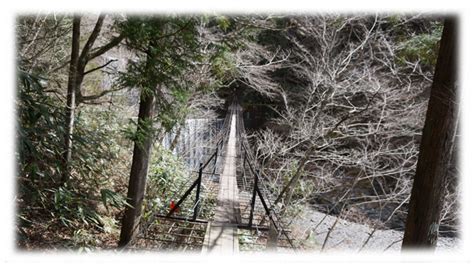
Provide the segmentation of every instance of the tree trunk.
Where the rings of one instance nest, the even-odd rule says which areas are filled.
[[[437,241],[441,210],[445,191],[445,181],[454,144],[457,113],[456,94],[457,62],[456,58],[457,54],[457,24],[455,18],[447,18],[445,22],[431,92],[420,148],[419,157],[411,195],[402,248],[404,249],[413,247],[434,248]]]
[[[141,214],[142,203],[145,193],[145,188],[148,169],[148,164],[150,156],[153,139],[153,134],[150,132],[152,128],[152,121],[155,103],[155,96],[154,92],[142,90],[139,111],[137,133],[141,131],[145,130],[144,135],[145,137],[141,140],[135,140],[132,163],[128,188],[127,201],[132,207],[127,206],[122,221],[122,225],[119,244],[119,247],[123,247],[133,240],[137,233]]]
[[[65,149],[63,157],[63,170],[61,183],[64,184],[70,179],[70,163],[72,154],[73,142],[73,136],[75,117],[75,112],[76,106],[82,102],[83,98],[81,91],[81,87],[85,76],[85,68],[89,61],[96,57],[101,55],[119,44],[123,40],[124,36],[120,36],[115,38],[110,42],[102,47],[92,54],[90,52],[101,31],[105,17],[102,13],[99,17],[93,30],[81,52],[80,51],[80,27],[81,17],[76,15],[73,20],[73,29],[72,44],[71,59],[68,76],[67,97],[66,115],[64,139],[65,139]]]
[[[75,87],[76,99],[79,105],[83,101],[82,96],[81,88],[85,75],[85,68],[89,61],[88,57],[91,50],[100,33],[106,15],[100,14],[92,32],[91,33],[80,54],[77,65],[76,74],[76,83]]]
[[[80,30],[81,16],[74,16],[73,21],[72,42],[71,57],[67,89],[66,122],[65,120],[64,144],[65,149],[63,155],[63,170],[61,183],[65,183],[69,180],[70,174],[70,164],[72,152],[72,142],[74,126],[74,120],[76,104],[76,83],[78,63],[79,54],[80,36]]]

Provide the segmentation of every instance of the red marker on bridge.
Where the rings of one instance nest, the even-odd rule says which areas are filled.
[[[170,205],[170,211],[174,209],[172,208],[175,208],[176,205],[175,204],[174,200],[171,200]],[[179,208],[177,208],[176,207],[175,213],[179,213]]]

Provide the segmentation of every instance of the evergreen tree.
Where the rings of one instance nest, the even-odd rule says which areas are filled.
[[[128,71],[122,75],[121,80],[122,86],[140,89],[140,103],[136,133],[134,139],[134,149],[127,196],[129,205],[126,209],[123,218],[119,246],[126,246],[136,235],[141,215],[142,202],[144,198],[148,166],[154,135],[154,121],[155,115],[159,118],[162,125],[166,123],[163,113],[155,114],[155,109],[165,112],[164,108],[168,106],[169,97],[183,98],[187,90],[183,83],[182,73],[192,67],[198,56],[196,52],[199,46],[197,38],[196,22],[194,18],[188,17],[131,17],[120,25],[121,32],[126,36],[126,45],[138,54],[138,60],[129,63]]]

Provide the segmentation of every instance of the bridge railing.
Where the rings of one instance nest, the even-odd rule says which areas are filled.
[[[263,182],[271,182],[267,176],[261,174],[260,168],[257,168],[256,164],[257,162],[250,151],[250,145],[246,137],[247,135],[245,128],[242,112],[242,108],[236,102],[234,107],[237,119],[236,128],[241,155],[243,162],[242,166],[244,169],[247,165],[253,177],[253,182],[252,195],[250,205],[250,212],[247,227],[252,228],[256,227],[253,223],[256,201],[257,195],[271,224],[278,232],[279,234],[283,234],[290,245],[293,249],[295,248],[290,237],[288,235],[282,222],[272,206],[268,196],[262,189],[260,185],[265,186]],[[271,192],[267,187],[266,192],[270,193]]]
[[[176,198],[180,197],[176,204],[172,208],[168,209],[166,203],[163,207],[156,210],[151,214],[147,215],[147,219],[141,222],[140,230],[140,234],[145,235],[148,230],[153,224],[156,218],[171,218],[175,220],[191,221],[196,222],[207,222],[203,220],[199,220],[199,216],[201,211],[202,201],[202,183],[205,175],[209,175],[211,179],[215,177],[223,152],[224,144],[228,138],[230,130],[230,123],[232,115],[229,111],[225,117],[223,125],[217,134],[215,144],[214,143],[215,150],[207,159],[199,164],[199,168],[192,172],[197,172],[197,178],[184,183],[171,198]],[[196,192],[192,207],[192,216],[176,216],[176,213],[191,194],[194,189]],[[208,172],[205,172],[205,168],[212,166],[212,171]],[[192,182],[190,186],[187,189],[185,188]],[[182,194],[183,189],[187,190]]]
[[[190,221],[196,221],[200,210],[201,204],[201,187],[203,176],[203,170],[213,161],[213,169],[210,175],[214,176],[217,168],[217,162],[218,158],[222,153],[224,144],[228,137],[230,130],[230,123],[232,116],[235,113],[232,111],[227,113],[224,120],[224,124],[220,132],[217,137],[217,141],[215,151],[205,162],[200,164],[198,171],[198,177],[192,184],[184,193],[178,201],[170,210],[166,215],[166,217],[170,217],[179,209],[181,205],[188,197],[195,188],[196,190],[195,199],[193,207],[193,215]],[[231,111],[232,109],[230,106],[229,108]]]
[[[291,247],[294,248],[294,246],[284,227],[283,223],[274,209],[268,195],[271,191],[264,184],[270,181],[268,177],[262,174],[257,166],[257,162],[250,150],[250,145],[246,137],[246,132],[243,119],[241,107],[234,98],[228,109],[223,126],[218,134],[215,146],[215,150],[206,161],[200,163],[197,173],[197,177],[172,208],[163,217],[189,221],[199,221],[198,217],[201,209],[202,198],[201,191],[204,171],[210,164],[214,168],[210,174],[214,176],[217,168],[218,160],[224,152],[224,144],[229,137],[231,120],[234,114],[236,118],[236,134],[241,156],[240,156],[244,170],[247,167],[250,171],[253,180],[252,189],[252,195],[250,205],[250,214],[248,223],[244,226],[240,225],[239,227],[255,228],[254,221],[255,207],[258,197],[271,224],[279,233],[284,235]],[[179,217],[174,215],[180,207],[188,198],[195,189],[196,191],[192,212],[192,217]]]

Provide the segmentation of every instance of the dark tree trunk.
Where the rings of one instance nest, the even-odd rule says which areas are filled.
[[[72,41],[71,58],[68,77],[67,94],[66,116],[64,138],[65,144],[64,142],[65,147],[63,155],[63,170],[61,183],[65,183],[69,180],[70,172],[70,164],[72,152],[72,139],[74,127],[74,119],[76,104],[76,95],[75,93],[76,89],[78,61],[79,57],[80,34],[80,30],[81,16],[74,16],[73,21]]]
[[[151,133],[152,121],[155,103],[155,96],[154,92],[142,90],[139,111],[137,132],[143,131],[142,132],[145,136],[143,140],[136,140],[134,146],[133,156],[130,176],[128,188],[127,199],[128,202],[132,207],[127,206],[122,220],[122,224],[119,244],[119,247],[123,247],[133,240],[138,230],[141,214],[142,202],[145,194],[146,178],[147,178],[148,166],[153,140],[153,134]]]
[[[80,52],[80,28],[81,16],[74,16],[73,23],[73,31],[72,44],[71,59],[68,76],[67,97],[65,132],[64,136],[65,140],[65,149],[63,157],[63,171],[61,183],[64,183],[68,181],[71,173],[70,166],[73,144],[73,136],[75,117],[75,112],[76,106],[80,104],[83,100],[83,96],[81,92],[81,88],[85,75],[85,68],[89,61],[96,57],[101,55],[119,44],[123,40],[123,36],[116,37],[109,43],[91,54],[91,50],[101,31],[105,17],[105,15],[100,14],[92,32],[82,50]]]
[[[82,98],[81,87],[84,79],[86,66],[89,62],[88,57],[91,50],[100,33],[106,15],[100,14],[94,28],[89,37],[81,52],[78,60],[78,64],[76,76],[76,98],[79,104],[82,102]]]
[[[434,248],[437,241],[440,217],[445,191],[445,182],[454,143],[457,117],[456,91],[457,65],[457,24],[455,18],[447,18],[445,22],[431,92],[420,148],[419,157],[411,195],[402,248],[404,249],[413,247]]]

